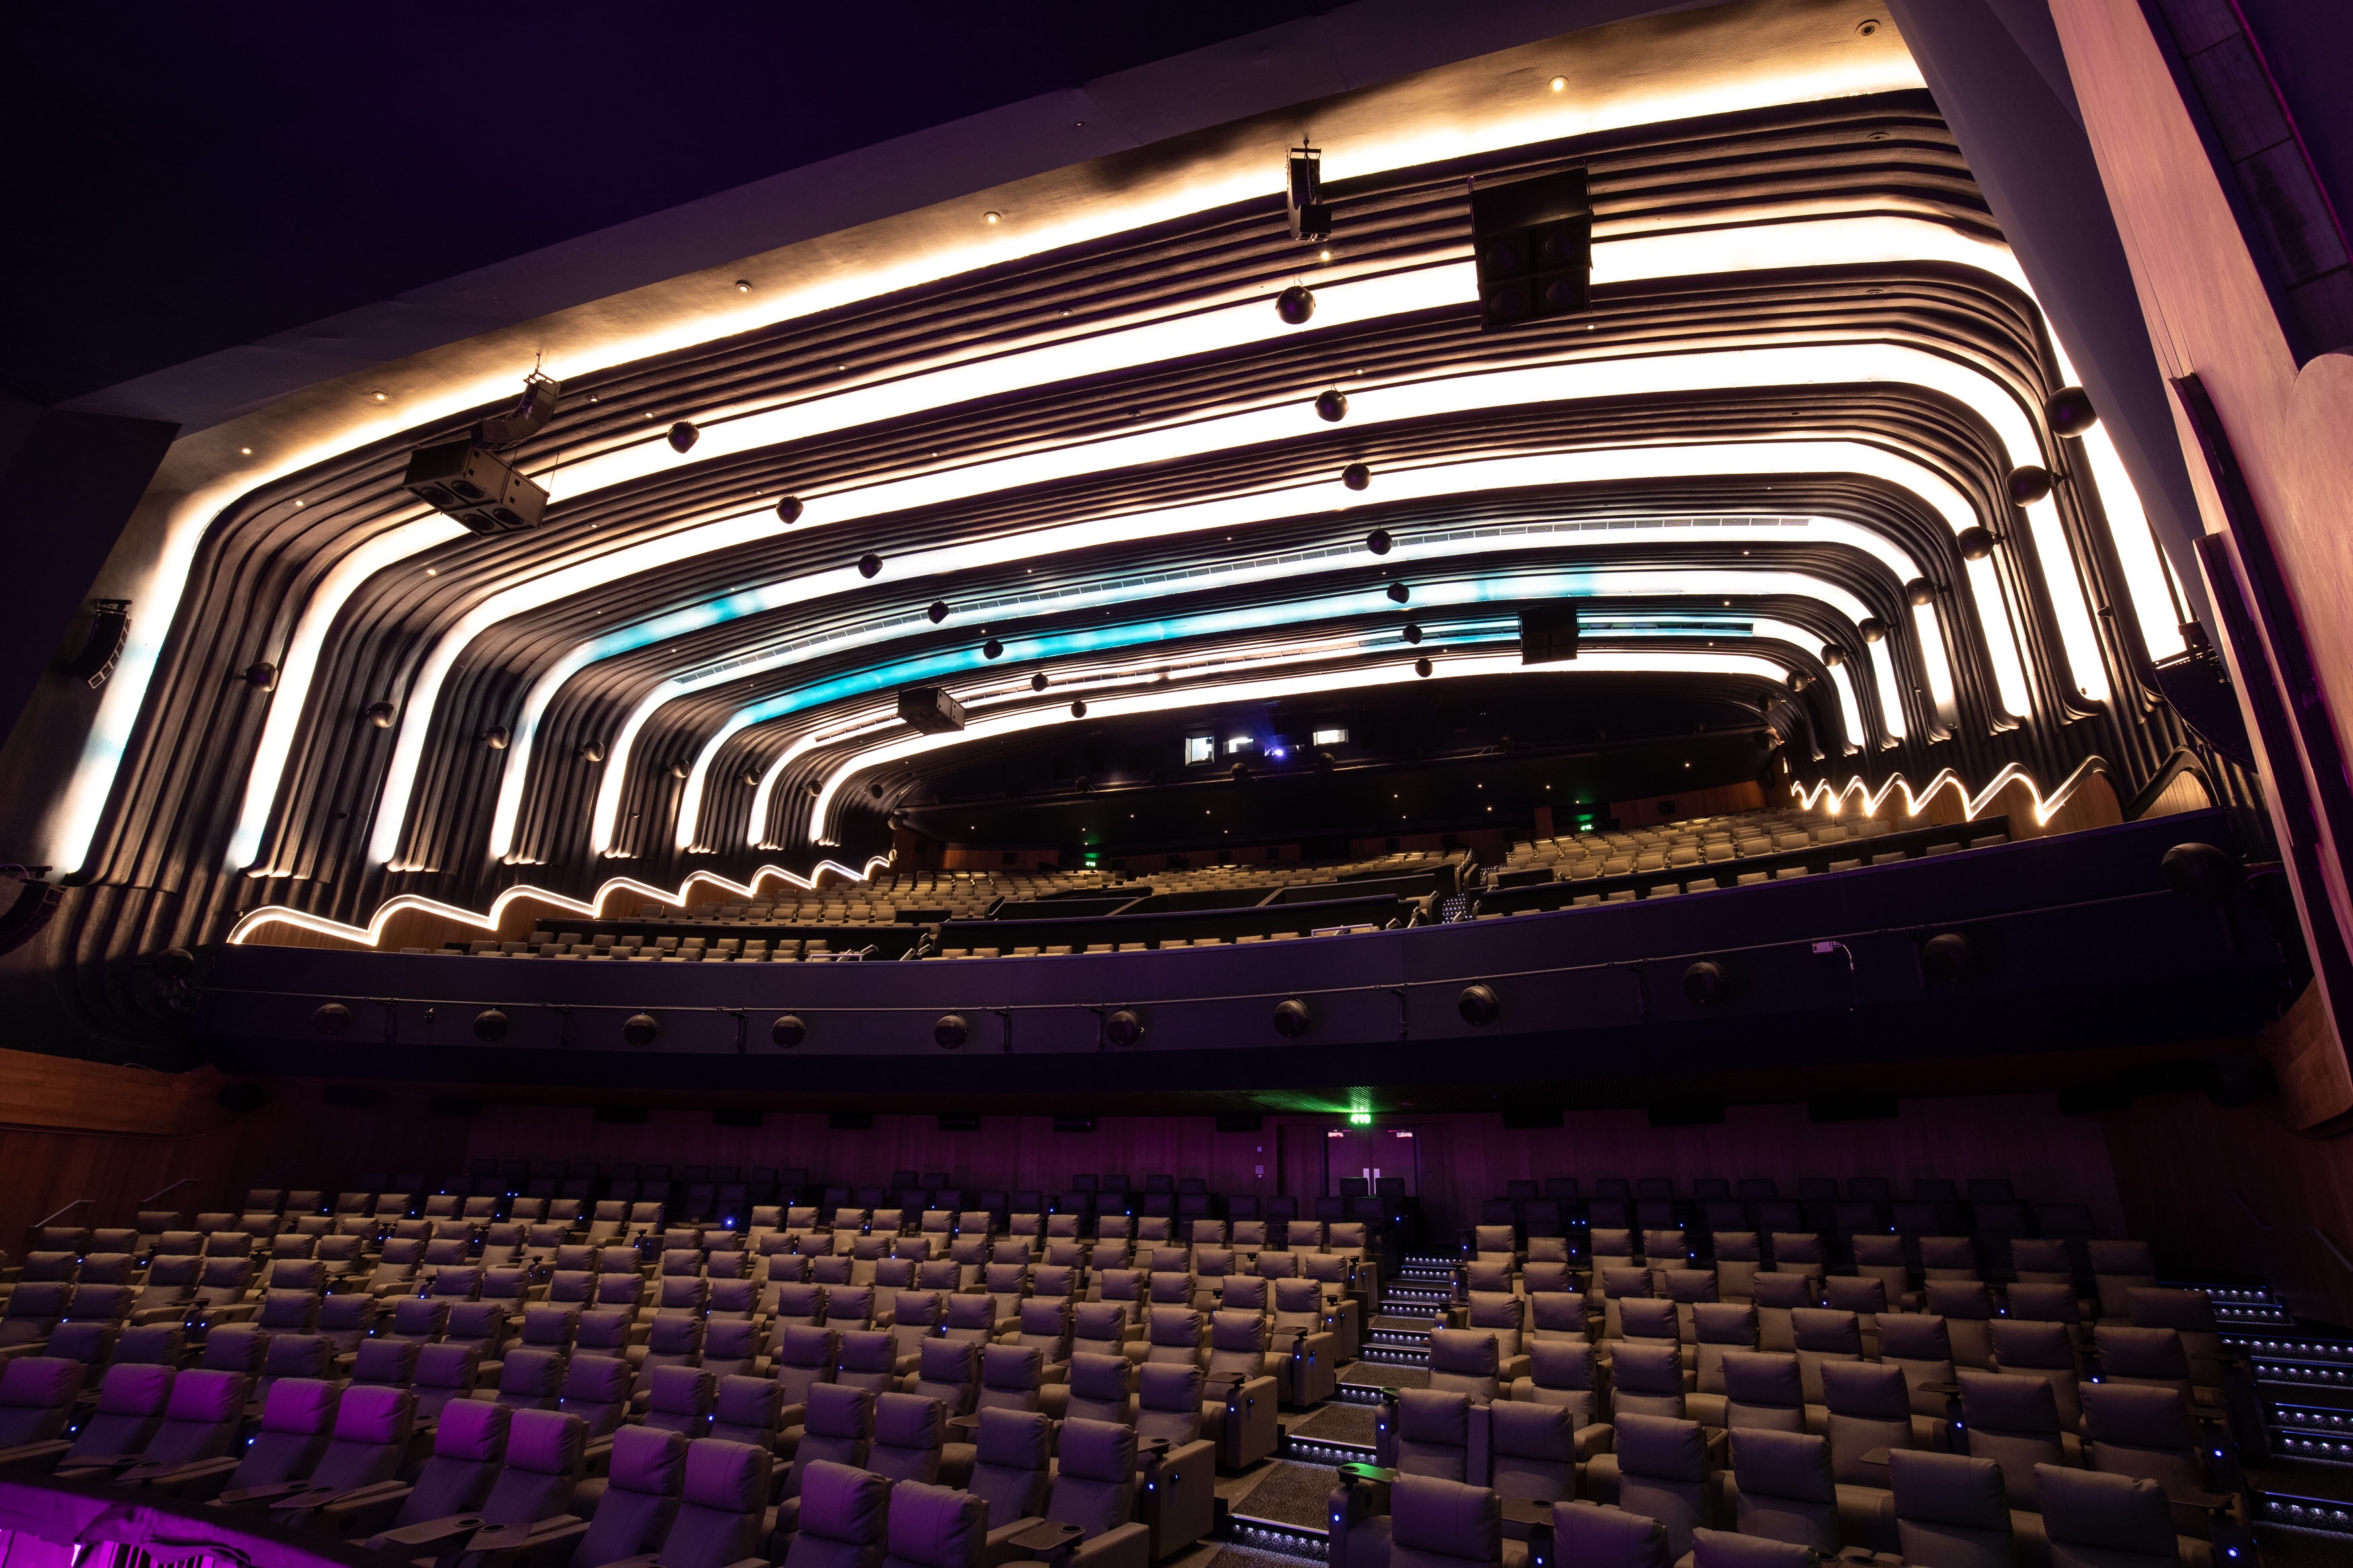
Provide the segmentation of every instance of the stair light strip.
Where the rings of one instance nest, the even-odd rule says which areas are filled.
[[[955,610],[936,626],[923,614],[896,616],[879,624],[797,641],[756,656],[732,659],[663,681],[639,698],[611,739],[592,818],[592,846],[608,847],[637,737],[660,706],[688,695],[814,657],[952,628],[973,627],[1004,617],[1003,602],[984,600]],[[1903,563],[1897,581],[1912,576],[1906,560],[1869,530],[1829,520],[1799,520],[1797,526],[1770,531],[1712,522],[1665,521],[1643,531],[1642,539],[1834,542],[1861,547],[1865,539]],[[1370,558],[1354,548],[1338,552],[1293,552],[1239,563],[1216,576],[1219,584],[1271,582],[1346,564],[1366,565]],[[1067,612],[1134,602],[1144,583],[1198,586],[1191,578],[1171,574],[1097,583],[1032,597],[1028,613]],[[1460,561],[1463,556],[1526,546],[1526,532],[1497,531],[1492,537],[1403,537],[1390,558]],[[502,779],[492,854],[508,855],[526,777],[512,768]],[[1869,615],[1868,607],[1852,595],[1809,576],[1803,594],[1834,603],[1852,623]],[[1944,668],[1940,701],[1950,704],[1949,673],[1930,610],[1922,632],[1938,656],[1931,672]],[[1692,593],[1753,592],[1710,572],[1689,576]],[[1623,542],[1621,535],[1579,532],[1550,534],[1545,542],[1570,544]],[[1883,700],[1895,694],[1888,649],[1873,650]],[[524,714],[533,731],[546,701],[543,698]],[[1892,711],[1891,734],[1905,733],[1900,705]],[[1367,612],[1390,609],[1387,602],[1365,605]],[[702,748],[706,760],[716,740]],[[689,795],[700,793],[690,780]]]
[[[988,661],[976,648],[960,647],[846,675],[751,704],[731,715],[699,750],[679,797],[674,847],[691,848],[702,837],[701,809],[711,767],[726,742],[747,728],[858,695],[1059,658],[1216,634],[1306,625],[1314,621],[1397,611],[1382,592],[1366,592],[1035,637],[1008,637],[1002,661]],[[1746,596],[1788,593],[1835,602],[1843,591],[1795,574],[1710,574],[1711,585],[1703,585],[1693,574],[1604,571],[1428,584],[1419,603],[1435,609],[1525,597],[1576,597],[1737,593]],[[1742,616],[1707,626],[1706,636],[1773,637],[1804,648],[1808,634],[1792,625]],[[775,779],[798,751],[789,750],[768,766],[752,805],[746,841],[760,842]],[[1851,746],[1865,744],[1852,689],[1841,668],[1831,672],[1841,696],[1841,716]],[[1592,615],[1588,624],[1609,636],[1645,635],[1641,616],[1605,610]],[[1058,671],[1050,689],[1064,698],[1079,694],[1087,677],[1082,671]],[[600,795],[596,850],[609,848],[620,791],[615,786],[616,813],[605,812]],[[1406,645],[1393,629],[1350,640],[1355,646],[1389,649]],[[1444,623],[1424,621],[1425,636],[1435,639],[1457,635]],[[1156,679],[1166,665],[1154,663],[1143,673]],[[1648,635],[1694,635],[1677,626]],[[1026,673],[1017,681],[1025,700],[1029,696]],[[967,691],[960,699],[970,710],[976,698]],[[1685,624],[1713,617],[1677,616]]]
[[[1206,701],[1240,702],[1276,700],[1324,692],[1408,684],[1419,679],[1412,660],[1402,658],[1345,669],[1173,689],[1164,688],[1090,700],[1088,720],[1127,717],[1197,707]],[[867,749],[837,763],[825,781],[809,814],[812,826],[825,821],[839,793],[855,773],[956,744],[1019,733],[1072,721],[1066,708],[1041,704],[1036,709],[980,718],[955,735],[909,735]],[[1580,656],[1572,673],[1666,673],[1736,674],[1768,680],[1780,678],[1782,668],[1771,659],[1745,653],[1596,650]],[[1515,651],[1434,659],[1433,680],[1522,674],[1563,674],[1563,666],[1524,666]]]
[[[1740,269],[1936,260],[1983,269],[2025,290],[2023,277],[2005,245],[1969,237],[1942,223],[1879,215],[1630,237],[1596,246],[1596,282],[1612,283]],[[279,683],[229,858],[232,866],[248,865],[258,847],[316,668],[317,649],[359,580],[349,579],[315,589],[279,676]],[[1342,317],[1379,298],[1411,299],[1415,289],[1434,289],[1438,278],[1468,275],[1468,268],[1432,268],[1329,287],[1318,295],[1342,295]],[[79,865],[128,731],[113,739],[104,780],[77,778],[99,790],[79,829],[68,829],[78,847],[58,863]],[[462,536],[455,525],[437,516],[410,526],[411,553]],[[899,408],[938,406],[926,393],[923,375],[892,380]],[[1027,356],[1008,353],[993,360],[1007,391],[1050,384],[1007,374]],[[1255,308],[1268,340],[1295,330],[1282,326],[1263,305]],[[1103,332],[1088,340],[1101,355],[1123,335]],[[1067,356],[1029,362],[1039,374],[1069,363]],[[311,453],[270,477],[299,470],[328,454]],[[137,683],[142,685],[155,652],[150,647],[137,668]],[[1124,357],[1131,370],[1153,362],[1130,353]],[[174,596],[187,567],[184,560],[172,578]],[[655,456],[670,452],[666,442],[644,444]],[[1030,353],[1050,356],[1063,352],[1058,345]],[[227,494],[209,494],[212,505],[227,504]],[[135,719],[135,701],[121,721],[126,726]],[[1160,332],[1158,323],[1130,331]],[[954,376],[963,373],[954,369],[931,374]],[[390,830],[396,835],[400,823],[396,813]],[[137,663],[126,649],[125,668]],[[1463,303],[1476,298],[1465,289]],[[386,433],[372,429],[372,440]]]

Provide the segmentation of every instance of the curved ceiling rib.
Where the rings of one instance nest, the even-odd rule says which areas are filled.
[[[1575,596],[1589,616],[1587,647],[1564,691],[1649,679],[1714,693],[1731,679],[1766,683],[1739,702],[1865,769],[1923,764],[1946,742],[1981,772],[2031,759],[2041,772],[2138,717],[2139,669],[2170,611],[2147,604],[2155,553],[2133,499],[2098,493],[2113,465],[2052,435],[2042,408],[2065,362],[1926,99],[1913,93],[1738,113],[1452,165],[1394,163],[1345,193],[1352,225],[1334,263],[1307,269],[1262,211],[1208,204],[790,324],[666,344],[662,356],[572,377],[574,398],[522,456],[557,498],[543,529],[507,540],[459,540],[404,500],[398,459],[429,426],[253,493],[213,531],[201,581],[255,584],[280,673],[267,710],[223,733],[213,863],[354,914],[398,889],[494,889],[502,860],[585,892],[599,856],[728,856],[839,838],[843,786],[972,744],[1047,729],[1082,695],[1092,719],[1403,687],[1419,679],[1398,626],[1411,614],[1440,682],[1520,669],[1506,647],[1515,603]],[[1586,163],[1598,208],[1593,309],[1570,321],[1482,334],[1465,234],[1462,184],[1545,170]],[[974,714],[964,736],[913,742],[877,697],[923,680],[951,683]],[[305,501],[302,572],[269,605],[259,564]],[[2019,512],[2003,493],[2005,470],[2030,462],[2078,474],[2072,489]],[[1302,277],[1318,290],[1311,323],[1282,325],[1269,297]],[[1308,405],[1325,386],[1345,387],[1348,417],[1327,425]],[[208,632],[191,657],[235,659],[236,637]],[[394,704],[389,735],[353,721],[371,701]],[[1998,542],[1968,561],[1957,541],[1980,527]],[[699,427],[684,454],[662,436],[681,417]],[[2105,516],[2115,559],[2083,551]],[[1348,462],[1371,465],[1368,489],[1340,482]],[[1387,600],[1388,581],[1410,582],[1409,613]]]

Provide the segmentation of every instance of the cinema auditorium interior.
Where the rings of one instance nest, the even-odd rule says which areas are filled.
[[[420,2],[393,10],[61,7],[13,21],[0,503],[16,584],[0,645],[0,1568],[2256,1568],[2353,1562],[2353,10],[2320,0],[1512,0],[536,8]]]

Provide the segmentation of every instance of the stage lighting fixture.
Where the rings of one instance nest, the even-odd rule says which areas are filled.
[[[1935,586],[1927,578],[1918,578],[1907,583],[1905,589],[1907,603],[1914,607],[1926,607],[1934,604],[1936,594]]]
[[[1429,678],[1433,673],[1434,666],[1430,658],[1425,656],[1415,659],[1414,668],[1417,677]]]
[[[1502,1011],[1500,998],[1493,988],[1481,983],[1464,987],[1458,998],[1458,1010],[1464,1021],[1477,1026],[1492,1025],[1500,1018]]]
[[[1385,590],[1388,597],[1392,601],[1398,604],[1407,603],[1411,595],[1406,584],[1399,583],[1392,583]]]
[[[1410,644],[1419,644],[1423,638],[1423,631],[1417,623],[1409,622],[1403,626],[1401,634],[1405,641]]]
[[[642,1047],[651,1045],[659,1038],[660,1028],[659,1021],[649,1014],[638,1013],[627,1019],[622,1026],[622,1036],[626,1043],[633,1047]]]
[[[1519,615],[1522,666],[1576,660],[1579,652],[1580,623],[1577,604],[1572,599],[1555,603],[1525,606]]]
[[[379,701],[370,705],[365,710],[364,717],[373,727],[381,730],[389,730],[395,721],[396,709],[390,701]]]
[[[946,603],[935,600],[928,608],[926,612],[927,618],[935,625],[944,622],[950,612]]]
[[[277,673],[276,667],[269,661],[259,661],[248,667],[241,676],[244,682],[259,691],[268,692],[275,689]]]
[[[1031,689],[1035,692],[1042,693],[1050,684],[1048,677],[1042,672],[1034,672],[1030,681]]]
[[[797,497],[787,495],[780,499],[776,505],[775,511],[781,521],[787,524],[797,522],[805,510],[804,503]]]
[[[1973,525],[1958,531],[1954,538],[1958,552],[1965,560],[1974,562],[1985,560],[1991,554],[1995,537],[1984,528]]]
[[[1326,422],[1338,422],[1345,417],[1349,402],[1344,394],[1335,389],[1327,389],[1318,395],[1314,403],[1314,412]]]
[[[2054,477],[2049,469],[2036,465],[2022,465],[2010,470],[2007,477],[2006,487],[2009,497],[2013,504],[2022,507],[2033,504],[2046,498],[2053,488]]]
[[[511,732],[503,727],[493,727],[482,732],[480,739],[486,748],[494,751],[502,751],[508,748],[511,739]]]
[[[951,1013],[941,1016],[935,1023],[934,1036],[936,1044],[944,1049],[959,1049],[970,1037],[970,1024],[965,1016]]]
[[[1293,285],[1282,290],[1276,299],[1276,310],[1280,320],[1289,325],[1303,325],[1312,319],[1315,307],[1315,297],[1311,289],[1302,285]]]
[[[472,1022],[472,1031],[476,1038],[486,1043],[492,1043],[503,1039],[509,1032],[510,1021],[508,1015],[499,1008],[491,1007],[480,1012]]]
[[[1368,551],[1377,556],[1386,556],[1393,547],[1393,540],[1388,531],[1376,529],[1366,537],[1366,544]]]
[[[1533,179],[1479,188],[1472,192],[1472,238],[1482,310],[1482,330],[1498,330],[1581,312],[1588,307],[1593,218],[1588,195],[1586,170],[1578,168]]]
[[[1722,966],[1712,961],[1702,960],[1689,965],[1682,976],[1682,986],[1686,998],[1694,1005],[1704,1007],[1717,1005],[1729,994],[1730,980]]]
[[[1311,146],[1304,145],[1290,150],[1287,164],[1286,198],[1290,231],[1295,241],[1320,242],[1329,238],[1331,225],[1331,208],[1320,199],[1320,151]]]
[[[1366,490],[1370,484],[1371,471],[1366,465],[1360,462],[1347,465],[1342,471],[1342,481],[1345,487],[1355,491]]]
[[[494,450],[512,448],[537,433],[551,420],[563,395],[563,384],[535,371],[527,376],[517,404],[508,413],[479,421],[472,435],[476,445]]]
[[[808,1034],[808,1026],[798,1016],[787,1014],[776,1017],[772,1024],[770,1033],[773,1043],[784,1049],[795,1049],[806,1041]]]
[[[1858,631],[1866,643],[1876,644],[1884,639],[1888,629],[1886,623],[1875,617],[1866,617],[1858,623]]]
[[[1312,1025],[1312,1016],[1306,1004],[1297,997],[1281,1002],[1273,1011],[1272,1021],[1277,1033],[1287,1038],[1296,1039],[1307,1033]]]
[[[2053,392],[2044,405],[2045,417],[2055,434],[2070,437],[2085,434],[2098,422],[2097,413],[2087,392],[2080,386],[2067,386]]]
[[[914,687],[902,689],[898,697],[899,713],[903,721],[922,732],[934,734],[959,731],[965,728],[966,717],[963,706],[943,689],[934,687]]]
[[[857,568],[862,577],[871,579],[879,574],[882,566],[881,557],[871,552],[860,557],[857,563]]]
[[[312,1028],[319,1034],[331,1037],[340,1035],[350,1024],[352,1017],[351,1010],[343,1004],[331,1002],[316,1007],[311,1017]]]
[[[1109,1015],[1104,1023],[1105,1038],[1114,1047],[1127,1047],[1138,1044],[1145,1033],[1145,1024],[1140,1015],[1132,1009],[1120,1009]]]

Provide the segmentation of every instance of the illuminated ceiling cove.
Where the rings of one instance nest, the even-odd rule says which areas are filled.
[[[2013,778],[2071,779],[2087,759],[2145,776],[2174,744],[2148,671],[2182,648],[2173,586],[2105,433],[2058,434],[2044,407],[2074,376],[1892,27],[1863,34],[1841,5],[1772,3],[1596,30],[1157,147],[740,264],[741,291],[694,279],[411,361],[381,374],[385,402],[350,416],[307,395],[182,444],[142,514],[157,542],[136,631],[49,823],[51,862],[111,882],[170,888],[143,919],[190,942],[322,932],[372,942],[393,910],[427,909],[480,926],[528,889],[584,910],[607,888],[737,887],[887,850],[890,816],[985,750],[1049,742],[1058,728],[1187,721],[1240,705],[1393,704],[1491,677],[1573,709],[1583,694],[1640,689],[1663,707],[1739,700],[1820,799],[1930,777],[1975,799]],[[1583,167],[1597,216],[1589,308],[1508,331],[1482,331],[1466,191]],[[508,400],[535,354],[565,386],[556,416],[516,456],[553,499],[539,528],[478,539],[401,488],[406,457]],[[1293,241],[1281,204],[1282,150],[1306,124],[1323,151],[1331,239]],[[1567,598],[1579,605],[1583,646],[1572,664],[1521,665],[1517,610]],[[961,733],[919,735],[894,716],[898,689],[942,684],[969,710]],[[1615,68],[1662,28],[1689,46],[1687,66]],[[2023,465],[2069,476],[2045,498],[2013,505],[2007,477]],[[1313,316],[1288,323],[1273,300],[1294,285],[1314,290]]]

